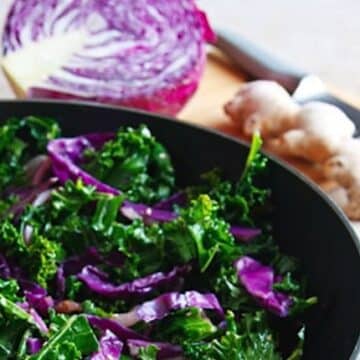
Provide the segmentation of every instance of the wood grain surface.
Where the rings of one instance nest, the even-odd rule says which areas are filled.
[[[202,126],[211,127],[235,137],[241,137],[240,133],[236,127],[226,116],[223,111],[223,104],[232,97],[242,83],[246,80],[245,76],[234,69],[224,55],[213,49],[209,49],[208,61],[203,78],[198,90],[195,95],[179,115],[178,118],[186,122],[195,123]],[[332,184],[325,182],[316,168],[304,162],[287,159],[285,161],[303,172],[319,185],[324,188],[330,188]],[[5,99],[14,98],[15,96],[4,74],[0,70],[0,98]],[[12,0],[0,0],[0,35],[3,28],[3,23]],[[360,224],[353,223],[355,226],[355,230],[360,230]]]

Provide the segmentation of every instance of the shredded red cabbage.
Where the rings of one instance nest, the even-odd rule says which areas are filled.
[[[152,292],[156,289],[168,286],[176,282],[191,270],[191,265],[177,266],[171,271],[167,273],[159,272],[140,278],[130,282],[119,285],[114,285],[109,282],[107,274],[92,266],[87,266],[83,268],[81,272],[77,277],[81,281],[93,292],[108,298],[119,298],[117,299],[127,298],[135,296],[142,296]]]
[[[88,314],[87,318],[92,327],[104,332],[107,330],[109,330],[118,337],[118,339],[124,342],[130,339],[145,340],[145,341],[150,340],[145,336],[140,334],[122,325],[118,322],[107,318],[102,318],[97,316],[89,315]]]
[[[136,307],[136,314],[139,319],[148,323],[156,320],[160,320],[167,316],[171,311],[183,309],[190,307],[195,307],[200,309],[213,310],[222,318],[224,317],[224,312],[216,296],[210,293],[206,294],[202,294],[196,291],[188,291],[182,294],[175,292],[164,294],[150,301],[148,301]]]
[[[35,354],[40,351],[43,345],[43,341],[41,339],[31,337],[33,338],[29,338],[26,340],[26,344],[27,352],[32,355],[33,354]]]
[[[284,317],[288,315],[291,304],[291,297],[278,291],[273,291],[273,286],[276,281],[274,271],[271,267],[265,266],[248,256],[245,256],[238,259],[234,264],[240,281],[245,288],[262,306],[280,317]]]
[[[123,342],[120,341],[115,334],[113,334],[110,330],[106,330],[104,334],[100,339],[100,346],[98,351],[90,357],[90,360],[119,360],[122,352],[123,346]]]

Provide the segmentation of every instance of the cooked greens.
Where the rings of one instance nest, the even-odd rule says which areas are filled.
[[[280,334],[275,324],[282,321],[293,323],[294,334],[303,327],[302,315],[307,308],[317,302],[315,297],[308,298],[296,261],[282,253],[272,236],[269,214],[271,199],[269,190],[258,185],[258,179],[266,168],[266,159],[260,152],[261,138],[255,135],[242,175],[235,184],[222,178],[219,171],[208,171],[199,185],[177,189],[170,154],[151,134],[147,127],[122,128],[115,134],[93,134],[71,138],[59,138],[59,129],[55,121],[32,116],[20,119],[10,119],[0,129],[2,161],[0,165],[2,198],[0,228],[0,357],[23,360],[72,359],[168,359],[179,357],[190,359],[274,360],[297,357],[301,352],[302,340],[290,352],[281,348]]]

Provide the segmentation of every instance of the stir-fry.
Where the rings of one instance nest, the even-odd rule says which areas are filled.
[[[266,158],[260,154],[261,140],[258,135],[254,136],[249,155],[240,179],[235,183],[222,179],[220,170],[210,170],[197,185],[179,189],[170,155],[144,125],[138,128],[120,128],[117,133],[100,133],[68,138],[61,137],[58,123],[51,119],[30,116],[10,119],[0,127],[0,216],[0,359],[93,359],[195,359],[264,360],[301,358],[304,335],[303,313],[316,302],[316,298],[306,296],[303,278],[294,259],[282,253],[271,234],[271,191],[257,186],[257,176],[266,169]]]

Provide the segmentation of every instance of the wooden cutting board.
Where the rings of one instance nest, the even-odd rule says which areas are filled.
[[[245,75],[234,69],[231,64],[225,56],[214,49],[210,49],[206,69],[198,90],[195,95],[179,115],[178,118],[186,122],[194,123],[204,126],[214,128],[229,135],[239,138],[241,134],[234,124],[228,119],[223,111],[223,104],[231,98],[239,87],[246,79]],[[334,185],[325,181],[315,167],[305,162],[286,159],[285,161],[303,172],[324,189],[327,189]],[[15,98],[15,94],[3,73],[0,70],[0,98],[5,99]],[[4,21],[12,0],[0,0],[0,29],[3,29]],[[360,230],[360,225],[354,224]]]

